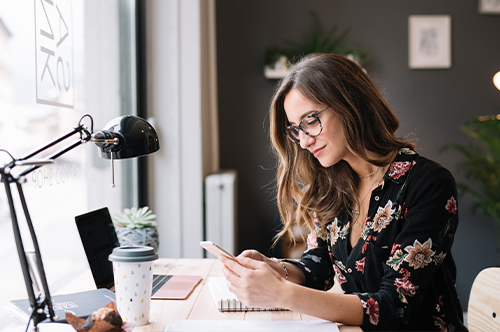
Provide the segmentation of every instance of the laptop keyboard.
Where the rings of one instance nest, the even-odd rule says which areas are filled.
[[[171,275],[154,275],[153,278],[152,291],[152,295],[156,294],[156,293],[162,286],[168,282],[168,280],[173,276]]]

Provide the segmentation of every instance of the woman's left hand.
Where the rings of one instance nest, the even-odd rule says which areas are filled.
[[[245,257],[239,256],[236,261],[225,257],[220,258],[223,264],[223,272],[228,282],[228,286],[230,291],[236,294],[239,300],[246,305],[252,307],[270,308],[281,307],[279,294],[282,294],[282,288],[286,285],[286,281],[272,268],[266,262]]]

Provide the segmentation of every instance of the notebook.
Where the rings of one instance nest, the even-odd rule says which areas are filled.
[[[250,307],[243,304],[236,296],[236,295],[229,290],[226,279],[223,277],[209,277],[207,283],[213,298],[215,304],[218,310],[222,312],[230,312],[253,311],[285,311],[288,309],[278,308],[264,308]]]
[[[75,220],[88,261],[97,288],[114,289],[114,283],[112,263],[108,258],[114,248],[119,246],[119,242],[112,221],[108,208],[104,207],[75,217]],[[201,280],[201,276],[177,275],[167,275],[155,274],[153,277],[152,299],[183,299],[187,298]]]
[[[79,317],[84,318],[88,317],[91,313],[100,308],[105,306],[111,302],[115,302],[115,294],[107,289],[99,289],[89,291],[67,294],[51,296],[54,312],[57,317],[54,321],[59,322],[66,322],[66,313],[71,313]],[[22,299],[20,300],[11,300],[11,306],[5,307],[13,319],[22,324],[27,324],[29,320],[31,312],[30,304],[28,299]],[[48,316],[48,311],[46,308],[45,312]],[[45,320],[44,322],[50,322],[50,320]]]

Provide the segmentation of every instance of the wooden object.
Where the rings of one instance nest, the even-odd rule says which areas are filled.
[[[486,332],[495,331],[500,331],[500,268],[488,268],[481,271],[476,277],[472,286],[469,300],[467,317],[468,319],[468,327],[470,332],[478,332],[482,331]]]

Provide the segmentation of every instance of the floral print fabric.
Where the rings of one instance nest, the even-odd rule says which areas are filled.
[[[329,289],[336,278],[345,292],[359,296],[363,308],[364,316],[362,327],[364,331],[376,330],[385,331],[467,331],[463,324],[462,309],[455,289],[456,267],[450,251],[458,221],[455,183],[451,174],[441,166],[419,155],[411,149],[402,149],[385,174],[383,184],[372,191],[366,225],[357,244],[352,248],[349,237],[350,216],[346,211],[322,228],[318,222],[308,237],[306,250],[299,261],[288,260],[296,264],[303,270],[306,277],[306,286],[318,289]]]

